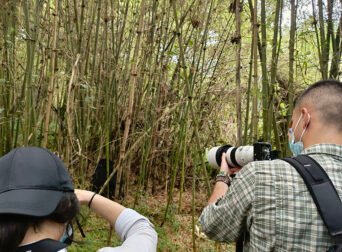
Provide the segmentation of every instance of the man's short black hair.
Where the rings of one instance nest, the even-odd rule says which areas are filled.
[[[342,130],[342,83],[336,80],[321,80],[308,87],[298,98],[296,101],[295,108],[297,108],[302,105],[311,105],[320,115],[321,120],[328,125],[336,127],[338,130]]]

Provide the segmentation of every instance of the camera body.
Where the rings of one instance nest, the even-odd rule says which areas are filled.
[[[218,146],[211,148],[207,154],[207,159],[210,165],[213,167],[219,168],[221,164],[221,158],[223,153],[226,153],[226,160],[230,168],[237,167],[241,167],[253,161],[270,160],[274,159],[272,148],[271,144],[264,142],[257,142],[252,145],[243,146],[235,147],[230,145]]]

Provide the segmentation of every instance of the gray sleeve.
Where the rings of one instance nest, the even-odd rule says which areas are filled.
[[[137,252],[135,251],[144,252],[153,252],[157,250],[157,243],[158,237],[153,225],[147,218],[141,215],[132,209],[126,208],[119,216],[115,224],[115,230],[123,242],[121,246],[113,248],[108,247],[98,250],[98,252]]]

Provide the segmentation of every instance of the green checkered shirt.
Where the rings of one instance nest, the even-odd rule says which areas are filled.
[[[286,162],[281,160],[252,162],[241,169],[233,181],[226,195],[215,203],[207,206],[203,211],[199,220],[202,231],[211,239],[224,242],[234,242],[242,231],[246,231],[247,236],[245,240],[244,251],[319,251],[326,251],[333,243],[303,180],[294,168]],[[308,154],[316,160],[325,170],[332,181],[342,199],[342,146],[331,144],[318,144],[304,150],[302,154]]]

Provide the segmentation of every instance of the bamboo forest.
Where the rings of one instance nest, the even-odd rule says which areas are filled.
[[[342,28],[342,0],[72,0],[0,0],[0,157],[19,146],[38,146],[49,149],[63,160],[72,178],[75,188],[93,190],[95,169],[102,164],[105,174],[96,191],[146,216],[153,224],[158,234],[158,251],[235,251],[235,244],[216,243],[203,236],[197,227],[198,219],[213,189],[213,183],[217,170],[208,164],[207,154],[211,147],[229,144],[233,146],[251,145],[258,141],[270,143],[280,157],[289,156],[288,141],[288,128],[295,100],[299,93],[311,84],[322,79],[341,80]],[[86,238],[75,229],[75,241],[68,251],[95,251],[102,247],[119,245],[120,241],[108,224],[82,206],[80,220]]]

